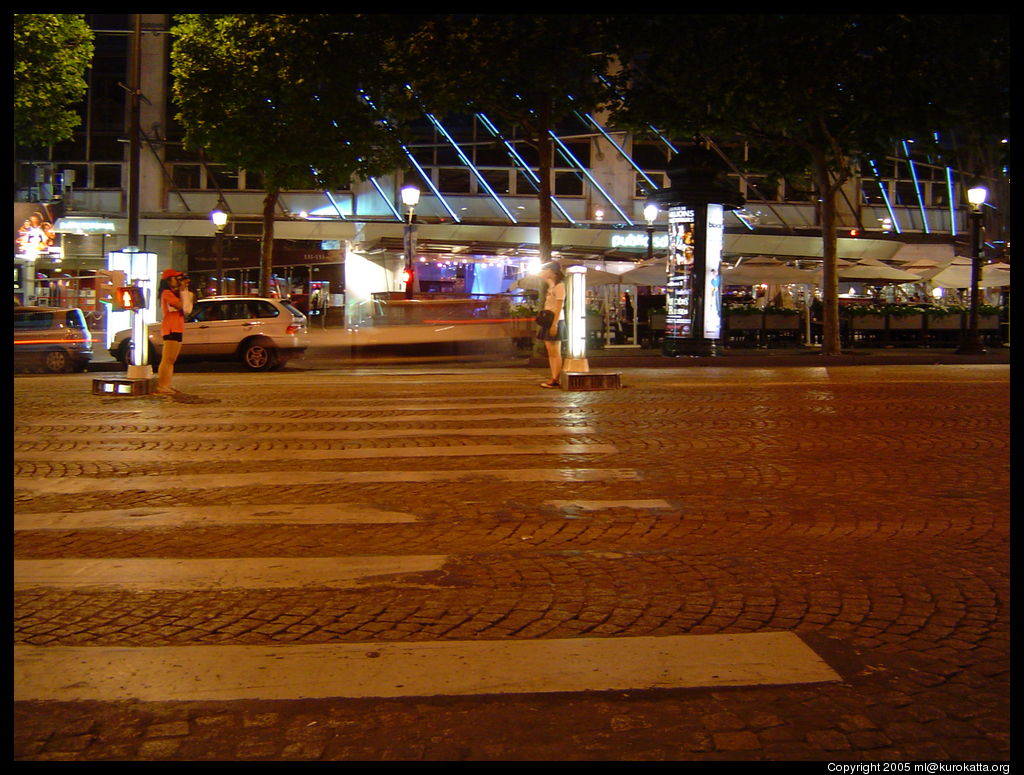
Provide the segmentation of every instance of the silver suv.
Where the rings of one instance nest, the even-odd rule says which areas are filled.
[[[14,353],[16,366],[40,367],[45,371],[54,373],[85,369],[92,357],[92,339],[84,315],[79,308],[57,308],[37,306],[15,306],[14,311]]]
[[[307,318],[288,301],[264,297],[214,296],[195,301],[191,314],[187,317],[179,361],[222,360],[238,359],[246,368],[255,371],[263,371],[280,367],[288,360],[303,355],[308,345]],[[112,356],[126,366],[130,363],[131,330],[116,333],[109,350]],[[158,363],[163,345],[160,323],[148,326],[150,363]]]

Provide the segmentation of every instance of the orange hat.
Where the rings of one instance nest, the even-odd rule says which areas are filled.
[[[178,270],[171,268],[169,268],[164,270],[161,276],[161,279],[166,279],[170,277],[178,276],[182,276],[184,273]]]

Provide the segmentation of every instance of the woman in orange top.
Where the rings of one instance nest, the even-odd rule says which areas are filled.
[[[163,349],[158,372],[158,385],[154,392],[161,394],[171,394],[181,392],[171,387],[175,362],[181,350],[184,328],[184,315],[182,309],[182,303],[178,290],[182,272],[174,269],[166,269],[162,274],[160,288],[160,300],[163,318],[161,328],[163,340]]]

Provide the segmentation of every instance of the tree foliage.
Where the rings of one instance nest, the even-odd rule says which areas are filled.
[[[314,181],[323,186],[347,186],[353,177],[367,177],[392,170],[400,157],[392,136],[380,120],[380,115],[360,96],[371,40],[360,17],[337,14],[184,14],[176,17],[172,58],[173,92],[187,147],[203,150],[215,161],[261,172],[268,188],[306,188]]]
[[[347,187],[352,180],[393,171],[402,158],[393,133],[379,111],[362,97],[364,85],[377,79],[373,51],[374,37],[365,17],[339,14],[181,14],[175,20],[172,59],[173,93],[187,148],[203,151],[211,160],[262,174],[266,193],[260,291],[265,294],[269,288],[274,213],[280,190],[289,189]]]
[[[810,170],[822,228],[824,266],[825,354],[839,352],[836,265],[835,198],[859,155],[886,155],[896,140],[933,137],[935,132],[1002,112],[994,104],[980,111],[981,95],[999,94],[990,72],[984,84],[965,77],[968,61],[1008,61],[1008,47],[992,41],[993,25],[986,17],[908,16],[899,14],[657,16],[638,21],[623,51],[624,67],[617,81],[620,95],[614,120],[636,129],[652,125],[681,136],[745,140],[758,149],[758,171],[783,175]]]
[[[86,23],[83,14],[13,14],[13,71],[14,136],[17,143],[27,146],[48,145],[72,138],[73,129],[82,122],[75,106],[86,96],[87,84],[84,75],[92,61],[94,51],[93,34]]]
[[[490,118],[519,129],[519,134],[538,150],[540,187],[538,194],[542,260],[548,260],[551,247],[551,175],[553,152],[550,131],[574,111],[590,111],[608,100],[608,92],[596,77],[606,73],[612,57],[607,17],[582,14],[563,15],[503,14],[457,14],[421,18],[415,32],[392,49],[393,59],[406,74],[410,87],[428,110],[439,112],[482,112]]]

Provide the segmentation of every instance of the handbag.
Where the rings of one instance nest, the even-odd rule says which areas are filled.
[[[554,322],[554,312],[546,309],[541,311],[540,311],[536,317],[536,321],[537,325],[548,330]]]

